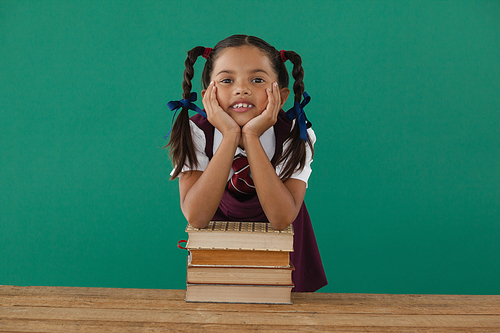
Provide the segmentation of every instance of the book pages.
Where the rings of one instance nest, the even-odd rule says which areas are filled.
[[[282,230],[277,230],[273,229],[270,223],[264,222],[237,222],[215,221],[211,221],[206,228],[201,229],[195,228],[188,224],[185,232],[238,232],[261,233],[268,233],[289,234],[293,234],[293,226],[289,225],[286,229]]]

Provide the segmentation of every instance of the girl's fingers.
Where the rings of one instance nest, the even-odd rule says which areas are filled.
[[[216,92],[217,92],[217,88],[214,83],[212,87],[211,94],[212,103],[216,103],[218,105],[217,97]]]
[[[211,114],[217,110],[220,106],[218,102],[216,92],[217,92],[217,88],[214,81],[212,81],[207,88],[203,102],[206,109],[207,114]]]
[[[203,99],[208,121],[222,133],[228,133],[228,131],[234,131],[235,127],[239,130],[241,129],[232,118],[226,113],[224,111],[220,105],[217,98],[217,87],[214,81],[212,81],[209,86],[208,86]]]
[[[275,82],[275,99],[277,103],[278,107],[279,108],[281,104],[281,93],[277,82]]]
[[[210,101],[212,92],[213,84],[213,80],[209,85],[206,90],[203,98],[202,101],[205,107],[206,111],[211,108]]]
[[[279,112],[280,106],[280,95],[278,86],[277,82],[273,82],[272,86],[268,91],[268,104],[267,109],[273,117]]]
[[[214,84],[212,88],[211,96],[211,100],[213,107],[221,110],[222,112],[222,110],[217,99],[217,87],[214,82]]]
[[[272,88],[268,88],[267,90],[268,104],[266,109],[268,110],[268,111],[272,109],[272,105],[274,101],[273,100]]]

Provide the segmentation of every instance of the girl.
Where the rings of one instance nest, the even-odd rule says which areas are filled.
[[[291,255],[291,260],[295,267],[292,277],[295,286],[293,291],[315,291],[327,284],[319,253],[304,199],[312,159],[315,136],[303,112],[303,108],[310,98],[304,91],[303,72],[300,55],[292,51],[278,51],[266,42],[256,37],[243,35],[233,35],[219,42],[214,48],[196,47],[189,51],[185,64],[182,100],[170,102],[169,107],[174,110],[182,109],[173,126],[169,143],[170,155],[175,166],[171,179],[179,177],[181,208],[189,224],[197,228],[205,228],[210,220],[270,222],[274,229],[281,230],[293,223],[294,231],[294,251]],[[193,66],[201,55],[207,60],[202,73],[204,111],[195,106],[196,95],[191,93],[194,71]],[[289,95],[287,70],[284,63],[288,59],[294,64],[292,74],[295,80],[293,87],[295,106],[285,114],[282,108]],[[190,118],[187,109],[196,110],[198,114]]]

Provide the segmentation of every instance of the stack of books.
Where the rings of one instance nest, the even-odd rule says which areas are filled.
[[[191,302],[263,303],[274,304],[291,304],[291,291],[293,284],[291,275],[294,268],[290,261],[290,254],[293,250],[293,226],[280,231],[274,230],[269,223],[259,222],[216,222],[212,221],[205,229],[198,229],[188,225],[186,229],[189,237],[186,247],[189,251],[187,270],[187,282],[186,301]]]

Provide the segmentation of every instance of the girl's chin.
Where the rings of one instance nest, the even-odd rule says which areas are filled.
[[[247,124],[250,119],[240,119],[236,120],[235,118],[236,123],[242,128],[245,127],[243,126]]]
[[[230,116],[242,127],[249,121],[254,118],[258,116],[259,115],[249,112],[245,112],[243,113],[230,113]]]
[[[232,117],[238,124],[245,124],[249,121],[257,116],[258,115],[248,113],[244,113],[242,114],[233,114]]]

